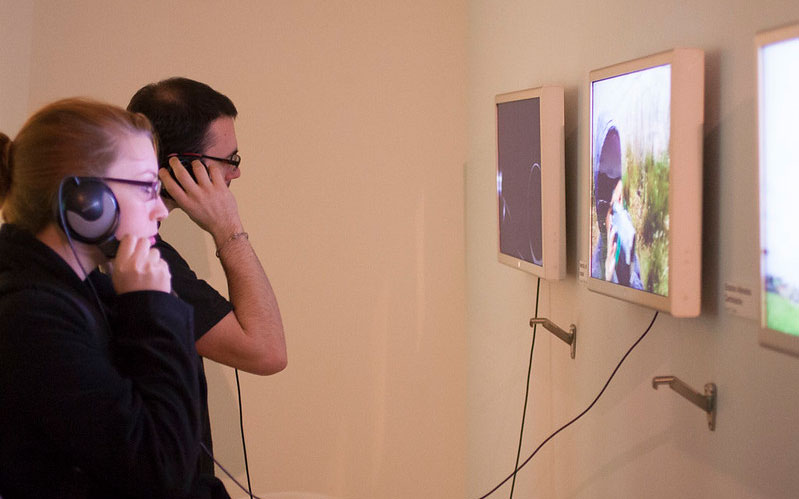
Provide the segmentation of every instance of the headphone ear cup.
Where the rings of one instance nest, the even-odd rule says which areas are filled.
[[[99,179],[90,177],[67,177],[62,182],[59,188],[58,205],[58,221],[64,231],[70,236],[83,243],[99,245],[112,239],[119,223],[119,208],[117,200],[112,191],[106,184]]]

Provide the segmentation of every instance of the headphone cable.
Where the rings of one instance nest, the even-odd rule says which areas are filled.
[[[246,476],[247,477],[248,491],[251,499],[253,499],[252,489],[248,464],[248,459],[246,447],[246,443],[244,431],[242,401],[239,373],[238,369],[234,369],[236,382],[239,408],[239,412],[240,428],[244,460]]]
[[[262,499],[257,496],[253,495],[252,491],[246,488],[237,480],[234,477],[213,455],[209,450],[204,443],[201,442],[200,445],[202,449],[227,476],[242,490],[250,495],[254,499]]]
[[[533,324],[533,329],[529,361],[528,365],[527,380],[523,410],[522,416],[520,433],[515,465],[515,469],[518,470],[522,446],[526,414],[530,389],[530,383],[532,366],[534,349],[536,337],[536,332],[537,324]],[[540,286],[541,278],[538,277],[536,290],[535,311],[534,317],[538,318],[539,301],[540,293]],[[514,470],[510,494],[510,499],[512,499],[515,486],[517,472]]]
[[[613,378],[628,356],[650,331],[656,320],[659,312],[656,311],[650,324],[640,337],[632,345],[623,356],[598,394],[585,410],[584,410],[574,418],[547,437],[544,441],[540,443],[530,456],[507,477],[490,491],[478,499],[484,499],[492,494],[513,477],[535,456],[542,447],[558,434],[581,418],[584,415],[594,406],[605,391]]]

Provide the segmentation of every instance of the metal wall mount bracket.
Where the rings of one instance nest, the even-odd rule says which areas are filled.
[[[570,357],[574,360],[576,353],[576,327],[574,324],[570,324],[569,329],[569,333],[565,331],[550,320],[546,318],[532,318],[529,323],[531,328],[537,324],[540,324],[564,342],[570,345]]]
[[[695,405],[699,407],[706,412],[709,431],[715,431],[717,387],[713,382],[704,385],[704,394],[700,394],[694,390],[688,385],[675,376],[655,376],[652,381],[653,388],[656,389],[661,385],[667,385]]]

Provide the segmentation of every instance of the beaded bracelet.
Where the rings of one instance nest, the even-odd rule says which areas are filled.
[[[233,241],[242,237],[248,240],[248,232],[237,232],[232,235],[225,241],[219,246],[215,253],[216,257],[219,259],[221,250],[229,243]]]

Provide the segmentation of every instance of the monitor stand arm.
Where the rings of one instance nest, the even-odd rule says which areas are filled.
[[[575,358],[576,350],[576,327],[573,323],[569,327],[569,332],[565,331],[547,318],[532,318],[529,322],[531,328],[538,324],[542,325],[548,330],[571,347],[570,350],[570,355],[573,360]]]
[[[715,431],[716,399],[717,389],[715,383],[707,383],[704,387],[704,394],[700,394],[694,390],[688,385],[675,376],[655,376],[652,381],[653,388],[656,389],[661,385],[667,385],[686,399],[706,412],[709,430]]]

